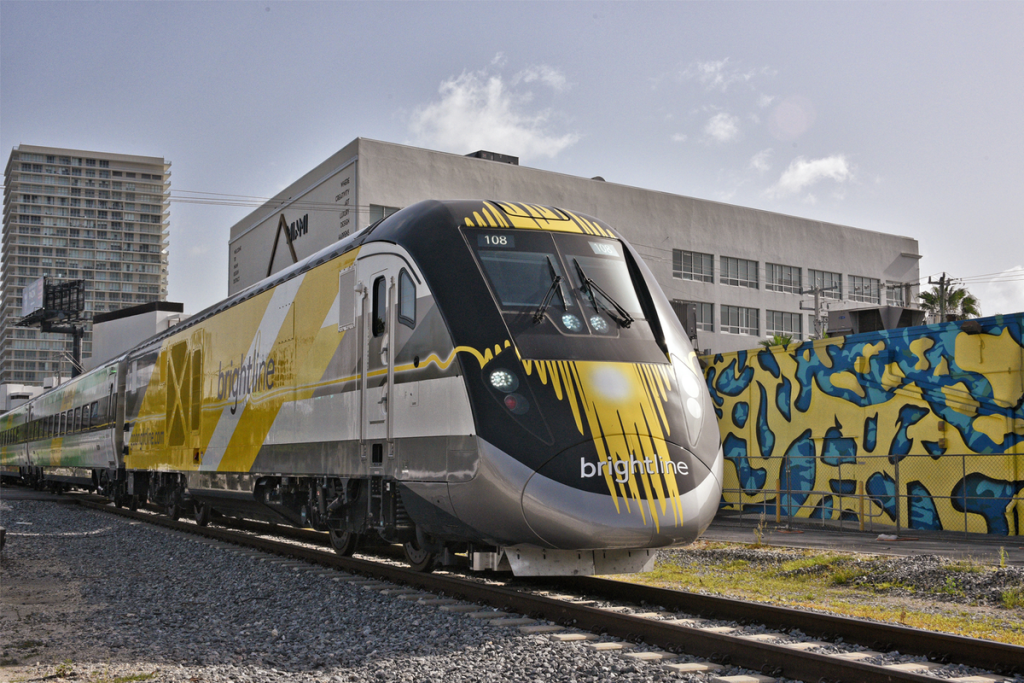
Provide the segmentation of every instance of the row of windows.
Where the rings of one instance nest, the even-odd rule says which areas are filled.
[[[84,432],[111,422],[106,410],[110,399],[104,399],[50,416],[33,420],[23,425],[0,432],[0,445],[10,445],[35,440],[60,437],[71,434]]]
[[[96,176],[95,172],[85,172],[86,179],[80,180],[76,177],[48,175],[30,175],[23,167],[21,175],[13,174],[12,183],[18,183],[12,187],[19,191],[23,184],[33,184],[47,186],[58,186],[81,187],[144,192],[164,194],[164,186],[132,182],[113,181],[104,179],[110,177],[100,172],[101,180],[91,180]],[[70,176],[79,176],[83,174],[71,172]],[[133,173],[126,177],[134,177]],[[155,175],[153,179],[159,179]]]
[[[719,305],[720,313],[718,320],[721,332],[761,336],[760,311],[755,308],[725,305]],[[764,324],[765,336],[775,335],[791,337],[795,340],[803,339],[803,314],[766,309]],[[714,304],[703,302],[684,302],[695,304],[697,329],[710,332],[715,332]]]
[[[78,167],[97,168],[110,169],[110,160],[74,157],[59,155],[47,155],[22,152],[13,156],[13,160],[32,163],[37,166],[43,164]],[[125,177],[136,178],[136,172],[120,171],[112,171],[115,175],[121,176],[123,172]],[[140,174],[143,179],[162,180],[163,176],[156,174],[144,174]]]
[[[714,256],[710,254],[673,249],[673,278],[711,283],[715,283]],[[724,256],[719,257],[719,284],[761,289],[759,261]],[[804,289],[803,273],[802,268],[785,264],[765,263],[764,272],[764,290],[799,294],[811,292]],[[849,300],[881,305],[882,282],[876,278],[850,275],[845,298]],[[824,299],[843,300],[843,274],[834,272],[808,269],[808,290],[818,290]],[[891,282],[885,285],[886,302],[890,305],[905,305],[904,284]]]

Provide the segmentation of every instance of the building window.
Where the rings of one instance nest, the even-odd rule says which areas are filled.
[[[887,282],[886,287],[886,304],[892,306],[898,306],[902,307],[906,306],[904,287],[902,283],[896,282]]]
[[[770,263],[766,263],[766,268],[765,289],[771,291],[786,292],[800,294],[802,289],[802,273],[801,268],[797,267]]]
[[[880,304],[880,279],[872,278],[851,275],[849,283],[849,293],[848,297],[850,300],[875,304]]]
[[[710,332],[714,332],[713,303],[696,302],[696,311],[697,329]]]
[[[842,300],[842,278],[841,274],[832,272],[809,269],[809,276],[811,287],[823,290],[820,295],[824,298]]]
[[[392,207],[370,204],[369,219],[371,225],[384,218],[391,215],[399,210],[399,207]]]
[[[787,312],[766,310],[766,334],[770,336],[776,335],[786,337],[790,337],[794,340],[798,340],[802,339],[802,314]]]
[[[672,306],[681,323],[686,327],[686,321],[684,318],[686,314],[685,307],[692,304],[695,308],[696,326],[697,330],[714,332],[713,304],[709,303],[677,300],[672,300]]]
[[[673,249],[673,277],[683,279],[713,283],[713,256],[709,254]]]
[[[734,334],[744,334],[756,336],[760,335],[759,329],[758,309],[734,306],[721,305],[721,331]]]
[[[745,287],[757,289],[759,285],[758,272],[758,262],[755,261],[722,256],[721,261],[721,270],[719,280],[721,284]]]

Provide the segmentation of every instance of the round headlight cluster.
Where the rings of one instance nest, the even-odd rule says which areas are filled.
[[[505,394],[500,400],[506,409],[516,415],[521,415],[529,411],[529,404],[526,398],[520,394],[514,393],[519,386],[519,380],[516,374],[506,369],[494,369],[488,376],[488,380],[493,388]]]
[[[604,333],[608,331],[608,324],[606,320],[600,316],[594,315],[589,320],[592,329],[598,333]]]
[[[582,324],[579,318],[572,314],[566,314],[562,315],[562,324],[569,332],[579,332],[582,328]]]
[[[503,369],[497,369],[492,371],[489,377],[489,381],[494,388],[505,393],[509,393],[518,389],[519,381],[516,375],[510,371]]]

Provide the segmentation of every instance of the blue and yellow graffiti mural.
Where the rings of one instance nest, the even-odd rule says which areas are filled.
[[[718,416],[726,459],[723,509],[781,509],[792,516],[858,520],[860,512],[859,490],[871,504],[863,510],[886,524],[898,523],[906,528],[965,531],[1024,536],[1024,313],[973,320],[846,336],[712,356],[705,373]]]

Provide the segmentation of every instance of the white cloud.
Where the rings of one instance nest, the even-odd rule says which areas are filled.
[[[774,70],[764,67],[743,71],[730,64],[730,58],[717,61],[693,62],[683,70],[680,75],[683,80],[696,80],[707,90],[716,90],[724,92],[734,85],[740,83],[747,83],[759,76],[767,76],[774,75]]]
[[[507,83],[500,74],[490,75],[486,72],[466,72],[442,82],[438,90],[440,98],[415,110],[410,117],[409,127],[416,144],[458,153],[468,153],[481,148],[525,158],[543,156],[553,157],[579,140],[580,136],[575,133],[556,134],[550,131],[551,110],[528,110],[533,98],[533,92],[518,86],[537,83],[561,91],[568,87],[565,77],[552,67],[542,66],[523,70]],[[504,61],[500,54],[496,59]]]
[[[723,112],[717,114],[711,118],[705,126],[704,130],[705,134],[715,141],[723,143],[728,142],[737,138],[739,134],[739,121],[738,117]]]
[[[773,153],[773,150],[769,148],[759,152],[752,157],[748,164],[749,169],[762,173],[766,172],[771,169],[771,165],[770,160]]]
[[[517,85],[519,82],[528,83],[539,81],[550,87],[557,92],[561,92],[568,89],[568,83],[565,76],[560,72],[552,67],[544,65],[531,67],[520,72],[513,78],[512,85]]]
[[[671,136],[672,142],[680,143],[685,142],[688,138],[687,134],[676,133]]]
[[[969,278],[965,287],[977,297],[984,315],[1007,314],[1024,312],[1024,266],[1018,265],[991,277],[989,282],[972,284]]]
[[[761,94],[759,98],[757,103],[758,107],[762,108],[766,108],[771,105],[775,98],[774,96],[769,96],[765,94]]]
[[[819,159],[811,160],[801,157],[794,160],[782,174],[778,182],[766,192],[770,196],[783,196],[798,193],[826,179],[830,179],[840,183],[846,182],[852,179],[853,173],[849,163],[844,155],[839,154]]]

